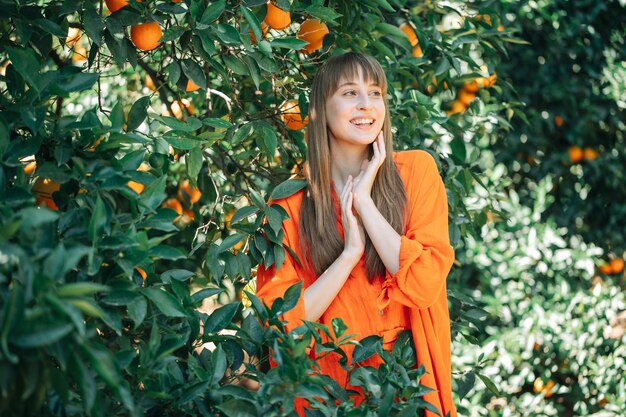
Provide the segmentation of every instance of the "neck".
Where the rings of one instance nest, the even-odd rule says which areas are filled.
[[[369,147],[372,145],[364,146],[349,145],[343,144],[338,144],[333,140],[330,145],[331,159],[331,177],[339,194],[351,174],[354,179],[360,172],[363,162],[369,159]]]

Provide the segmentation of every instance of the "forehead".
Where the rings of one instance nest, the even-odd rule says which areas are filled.
[[[372,86],[383,87],[379,81],[377,74],[365,71],[360,67],[355,68],[347,69],[339,76],[336,88],[340,88],[346,86],[353,86],[361,84],[365,84],[367,86]]]

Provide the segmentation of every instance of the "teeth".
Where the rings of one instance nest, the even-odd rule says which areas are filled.
[[[371,119],[354,119],[356,120],[352,120],[351,123],[357,125],[366,124],[370,124],[370,126],[373,122],[373,120]]]

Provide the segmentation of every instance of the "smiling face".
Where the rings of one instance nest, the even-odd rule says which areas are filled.
[[[360,70],[358,76],[351,79],[344,78],[340,81],[337,89],[327,98],[325,107],[326,119],[330,140],[356,145],[368,145],[372,143],[382,129],[386,113],[383,89],[372,80],[365,80]]]

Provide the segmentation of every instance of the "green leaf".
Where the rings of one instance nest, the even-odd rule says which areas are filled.
[[[258,414],[255,406],[250,402],[240,399],[230,399],[215,407],[218,409],[228,417],[256,417]]]
[[[388,0],[370,0],[372,1],[384,9],[389,12],[395,12],[395,9],[386,1]]]
[[[299,281],[295,284],[294,284],[287,289],[283,297],[283,304],[280,310],[281,310],[279,314],[285,313],[293,309],[298,303],[302,294],[302,281]]]
[[[171,131],[164,134],[163,138],[176,149],[189,150],[195,148],[199,148],[204,142],[196,136],[187,135],[182,132],[175,131]]]
[[[137,100],[132,106],[128,116],[126,131],[132,131],[139,127],[145,119],[147,115],[147,109],[150,103],[150,96],[144,96]]]
[[[88,234],[90,239],[94,244],[98,241],[107,222],[106,210],[104,204],[104,203],[99,194],[98,194],[96,202],[89,224],[88,229]]]
[[[374,354],[380,349],[382,349],[382,340],[380,336],[375,335],[371,335],[361,340],[355,347],[353,354],[353,363],[361,362],[369,358]]]
[[[263,36],[262,33],[259,22],[255,15],[251,12],[249,8],[242,4],[240,8],[254,35],[257,40],[261,40]]]
[[[200,129],[203,125],[202,121],[195,117],[189,117],[185,120],[180,120],[174,117],[168,116],[160,116],[151,114],[152,118],[160,121],[169,127],[177,131],[186,132],[191,132]]]
[[[300,39],[294,38],[286,37],[284,38],[273,39],[269,42],[272,48],[279,48],[295,50],[299,50],[308,44],[308,42]]]
[[[459,379],[458,386],[458,392],[457,390],[458,395],[461,400],[465,397],[474,386],[475,382],[476,376],[473,372],[468,372]]]
[[[139,327],[145,318],[147,313],[147,300],[143,297],[137,297],[134,301],[127,305],[127,311],[130,318],[133,321],[135,329]]]
[[[264,210],[267,219],[271,228],[275,235],[278,235],[282,228],[282,217],[280,213],[275,209],[271,206],[266,206]]]
[[[203,25],[207,26],[218,19],[223,12],[225,8],[226,2],[225,0],[219,0],[214,2],[207,7],[201,17],[199,23]]]
[[[192,81],[202,89],[206,89],[206,78],[203,70],[201,66],[195,61],[191,59],[183,59],[181,62],[181,66],[184,74]]]
[[[47,223],[55,221],[59,218],[58,212],[42,207],[30,207],[20,211],[20,216],[22,220],[21,226],[22,230],[25,230],[38,228]]]
[[[249,75],[248,68],[238,57],[231,55],[223,55],[222,58],[227,68],[231,70],[234,73],[238,75],[247,76]]]
[[[498,397],[502,395],[499,391],[495,384],[487,377],[479,373],[475,373],[483,382],[492,393]]]
[[[224,45],[232,46],[241,45],[242,43],[239,32],[232,26],[224,23],[220,23],[213,27],[217,36]]]
[[[194,304],[197,304],[204,300],[204,299],[220,293],[224,291],[223,289],[219,288],[205,288],[203,289],[198,291],[192,294],[191,297]]]
[[[50,20],[42,18],[34,19],[32,22],[34,25],[53,35],[62,38],[66,38],[67,32],[62,29],[60,25]]]
[[[99,73],[84,73],[80,72],[80,73],[64,75],[58,78],[56,82],[51,85],[51,90],[57,94],[66,96],[70,93],[86,90],[92,87],[98,79],[100,75]]]
[[[253,206],[246,206],[239,208],[233,215],[230,221],[231,228],[234,224],[235,224],[248,217],[258,212],[259,210],[257,207]]]
[[[4,154],[10,143],[10,135],[9,128],[4,118],[0,115],[0,159],[3,159]]]
[[[199,174],[202,168],[203,162],[203,156],[201,147],[197,147],[189,150],[185,159],[188,177],[193,181],[196,181]]]
[[[184,259],[188,256],[180,249],[169,245],[159,245],[150,249],[149,256],[154,257],[158,259],[162,259],[173,260]]]
[[[7,47],[6,50],[10,59],[12,64],[28,84],[37,91],[39,91],[41,79],[39,75],[40,65],[39,61],[36,56],[34,51],[31,49]]]
[[[169,317],[186,317],[187,314],[179,301],[166,291],[155,287],[152,287],[141,290],[155,305],[162,313]]]
[[[92,282],[81,282],[79,283],[71,283],[60,286],[56,291],[57,296],[62,298],[65,297],[79,297],[88,295],[92,295],[96,293],[102,292],[106,292],[110,291],[110,287],[100,284]]]
[[[235,303],[227,304],[215,310],[209,315],[204,324],[204,334],[216,333],[226,328],[232,321],[239,308],[240,304],[241,303],[237,302]]]
[[[240,242],[245,238],[245,236],[238,233],[229,236],[225,238],[219,246],[217,250],[218,254],[224,252],[228,250],[235,245]]]
[[[52,344],[61,339],[72,331],[73,327],[73,323],[52,323],[48,321],[38,329],[29,329],[28,333],[24,334],[18,335],[11,340],[11,343],[22,348],[33,348],[45,346]]]
[[[307,180],[290,179],[283,182],[274,188],[271,194],[271,198],[274,200],[279,200],[290,196],[303,189],[307,186]]]
[[[334,9],[317,4],[313,4],[306,7],[305,10],[308,14],[321,20],[327,22],[331,22],[338,18],[342,16],[341,14],[337,13]]]

